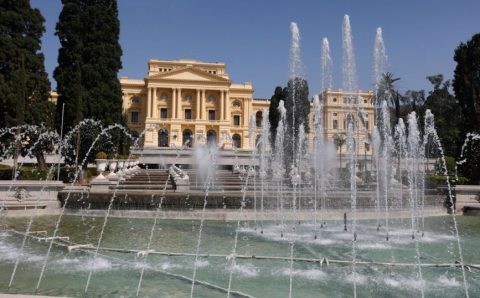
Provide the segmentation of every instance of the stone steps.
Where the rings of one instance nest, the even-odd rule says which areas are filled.
[[[173,186],[170,181],[168,172],[164,169],[143,170],[135,175],[123,181],[118,185],[117,189],[126,191],[133,190],[163,190],[166,182],[166,190],[170,191],[174,190]],[[246,177],[228,170],[217,170],[213,178],[213,182],[208,189],[211,191],[240,192],[245,185],[246,181]],[[196,192],[204,192],[204,185],[203,176],[196,171],[191,169],[184,170],[189,176],[190,186],[190,190]],[[259,194],[262,180],[258,177],[248,177],[248,183],[245,189],[250,192],[256,189]],[[272,195],[277,186],[276,182],[264,182],[264,188],[265,194],[268,190]],[[284,191],[288,192],[291,191],[288,186],[289,184],[288,178],[284,180]],[[303,189],[308,191],[312,186],[308,184],[303,184]]]

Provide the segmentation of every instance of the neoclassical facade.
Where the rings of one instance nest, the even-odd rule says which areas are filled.
[[[353,122],[357,127],[354,138],[357,151],[358,154],[364,154],[368,155],[372,154],[371,138],[374,124],[374,114],[373,91],[360,91],[357,93],[348,93],[344,92],[340,89],[335,90],[331,89],[326,89],[318,95],[323,105],[322,112],[325,137],[329,142],[334,142],[335,137],[346,139],[348,118],[353,116]],[[336,151],[346,153],[347,149],[346,143]],[[363,120],[359,119],[358,110],[363,114]],[[360,107],[357,111],[357,106]]]
[[[222,148],[229,149],[233,147],[249,150],[252,143],[248,138],[248,130],[250,115],[256,115],[258,125],[261,120],[263,110],[269,108],[269,101],[253,99],[254,90],[252,84],[248,82],[240,84],[233,83],[230,79],[224,63],[208,63],[185,59],[169,61],[151,59],[148,63],[148,74],[143,80],[139,80],[122,77],[120,81],[123,93],[123,107],[128,119],[128,125],[131,130],[140,133],[145,130],[144,147],[178,147],[185,144],[190,145],[194,143],[215,143]]]
[[[270,104],[269,100],[254,99],[252,83],[247,82],[240,84],[233,83],[230,79],[224,63],[207,63],[194,60],[159,60],[153,59],[148,62],[147,76],[140,80],[121,76],[120,81],[123,94],[123,109],[127,117],[128,126],[132,132],[138,134],[144,132],[144,147],[179,147],[183,145],[214,143],[221,148],[230,149],[234,147],[241,150],[250,150],[257,140],[249,140],[248,134],[250,118],[254,117],[257,128],[255,139],[259,136],[263,112]],[[325,140],[334,143],[335,138],[346,139],[348,117],[352,117],[356,126],[355,142],[358,154],[371,154],[371,138],[374,120],[373,91],[359,91],[355,93],[347,93],[339,89],[325,89],[318,95],[322,103],[322,114]],[[57,92],[51,91],[50,100],[56,103],[58,96]],[[357,106],[361,107],[364,122],[359,120]],[[347,147],[345,143],[336,152],[347,153]],[[309,147],[313,142],[313,133],[308,135]],[[313,128],[313,116],[311,112],[310,117],[310,128]]]

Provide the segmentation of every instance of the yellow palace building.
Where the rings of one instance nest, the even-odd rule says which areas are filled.
[[[190,146],[194,143],[216,143],[220,148],[227,149],[237,148],[241,150],[250,150],[256,140],[249,140],[248,133],[250,119],[253,114],[257,128],[255,138],[257,139],[260,132],[263,110],[269,108],[269,100],[255,98],[252,83],[233,83],[230,79],[224,63],[209,63],[186,59],[174,60],[163,60],[151,59],[148,63],[148,71],[145,79],[132,79],[121,76],[120,81],[123,94],[123,110],[127,116],[129,129],[135,134],[139,134],[145,130],[144,143],[145,148],[179,147],[185,144]],[[361,125],[355,138],[358,154],[371,154],[370,142],[374,119],[373,91],[358,91],[358,93],[346,93],[341,90],[325,89],[318,95],[323,104],[322,112],[325,139],[332,143],[335,137],[346,138],[347,128],[347,119],[359,99],[366,121],[361,123],[355,119],[355,125]],[[56,102],[58,95],[54,90],[51,94],[51,100]],[[311,146],[314,136],[310,133],[307,140]],[[312,114],[310,114],[310,132],[313,132]],[[337,152],[346,152],[347,148],[344,144]]]
[[[148,74],[143,80],[139,80],[122,77],[120,81],[123,93],[123,108],[127,115],[129,128],[134,131],[140,132],[146,129],[144,147],[178,147],[184,144],[215,142],[221,148],[229,149],[233,147],[250,150],[250,142],[248,138],[249,115],[255,114],[260,122],[263,109],[269,108],[269,101],[253,99],[254,90],[251,82],[247,82],[240,84],[233,83],[230,79],[224,63],[208,63],[192,60],[183,59],[170,61],[153,59],[148,61]]]

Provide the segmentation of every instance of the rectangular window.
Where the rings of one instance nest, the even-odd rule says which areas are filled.
[[[233,119],[234,125],[235,126],[240,126],[240,115],[234,115]]]
[[[192,118],[192,116],[191,109],[185,109],[185,120],[191,120]]]
[[[139,113],[137,112],[131,112],[131,123],[138,123],[139,121]]]
[[[369,122],[367,119],[365,122],[365,126],[368,131],[369,129]]]
[[[216,119],[215,114],[215,110],[209,110],[209,120],[211,121],[215,121]]]
[[[160,111],[160,117],[161,119],[165,119],[168,118],[168,112],[167,108],[161,108]]]
[[[333,119],[333,129],[338,129],[338,120],[337,119]]]

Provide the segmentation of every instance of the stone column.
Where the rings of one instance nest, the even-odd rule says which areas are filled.
[[[126,109],[126,101],[128,102],[129,97],[129,93],[125,93],[127,92],[123,93],[122,100],[122,111],[125,111]]]
[[[176,89],[174,88],[172,88],[172,92],[171,107],[171,119],[176,119]]]
[[[152,108],[151,116],[152,114],[152,118],[158,118],[157,111],[157,87],[153,88],[152,105],[151,110]]]
[[[225,120],[226,120],[230,123],[228,124],[231,125],[230,120],[231,122],[230,108],[231,104],[230,103],[228,91],[224,91],[225,93],[225,116],[224,114]]]
[[[151,88],[151,94],[150,109],[150,117],[153,118],[154,116],[153,110],[154,102],[154,98],[155,94],[154,92],[154,88]]]
[[[176,106],[177,110],[176,115],[178,119],[182,119],[183,118],[182,113],[182,101],[181,88],[177,89],[178,94],[177,97],[177,101]]]
[[[225,115],[224,111],[225,105],[225,95],[223,90],[221,90],[220,103],[219,101],[220,116],[219,120],[221,121],[225,120]]]
[[[206,91],[207,90],[203,89],[201,91],[201,119],[204,120],[207,118],[205,116],[206,112],[206,108],[205,110],[206,104]]]
[[[148,88],[147,86],[147,101],[146,114],[148,118],[151,118],[151,96],[152,98],[151,88]]]
[[[200,120],[200,91],[198,88],[196,91],[196,97],[195,114],[195,118],[196,120]]]

